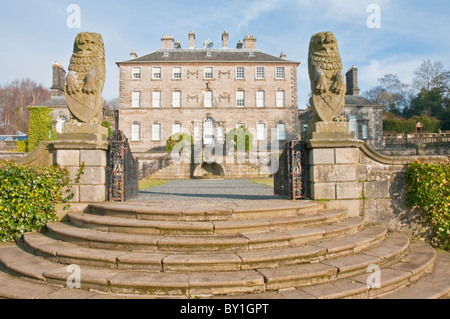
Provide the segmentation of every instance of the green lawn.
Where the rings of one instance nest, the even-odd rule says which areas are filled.
[[[257,178],[255,179],[249,179],[249,181],[257,184],[261,184],[269,187],[274,188],[274,183],[273,178]]]
[[[157,180],[145,179],[139,181],[139,190],[141,190],[154,187],[157,186],[170,182],[169,180]]]

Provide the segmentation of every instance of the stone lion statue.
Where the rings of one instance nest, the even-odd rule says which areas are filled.
[[[66,98],[69,109],[76,119],[82,122],[98,122],[103,105],[102,93],[104,85],[106,73],[105,60],[105,54],[103,40],[101,34],[84,32],[77,35],[74,45],[73,54],[70,61],[68,77],[67,75]]]
[[[311,104],[319,120],[324,121],[331,121],[334,117],[339,116],[345,103],[345,94],[346,88],[345,77],[343,71],[343,67],[336,39],[332,32],[321,32],[313,35],[310,42],[309,51],[308,64],[312,95]]]

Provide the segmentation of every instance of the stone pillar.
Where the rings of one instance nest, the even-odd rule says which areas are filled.
[[[316,200],[332,200],[333,205],[341,206],[348,209],[348,216],[358,216],[362,210],[363,188],[363,183],[359,181],[359,141],[354,139],[349,131],[347,122],[317,122],[309,128],[309,140],[307,140],[307,146],[309,154],[309,182],[311,199]]]
[[[74,197],[71,202],[76,203],[85,203],[104,202],[106,199],[106,177],[107,153],[109,146],[107,139],[108,133],[107,129],[98,124],[88,123],[69,123],[64,126],[63,133],[59,135],[59,139],[52,144],[54,156],[54,164],[57,164],[68,169],[72,180],[76,178],[81,166],[84,164],[84,173],[80,176],[79,184],[74,184],[73,189]]]

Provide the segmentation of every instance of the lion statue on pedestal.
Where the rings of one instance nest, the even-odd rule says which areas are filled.
[[[104,101],[102,95],[106,74],[104,45],[102,36],[96,33],[84,32],[77,35],[74,45],[74,48],[69,67],[69,72],[67,78],[67,85],[65,89],[66,99],[70,111],[78,121],[86,123],[99,123],[102,109]]]
[[[310,42],[309,51],[308,64],[311,87],[312,97],[310,101],[312,107],[319,121],[332,121],[335,117],[339,116],[345,104],[345,99],[346,85],[342,62],[338,48],[337,41],[332,32],[321,32],[313,35]]]

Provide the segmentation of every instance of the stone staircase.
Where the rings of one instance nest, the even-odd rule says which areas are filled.
[[[348,218],[345,209],[325,209],[324,204],[308,201],[257,201],[244,205],[233,204],[216,206],[185,204],[181,206],[144,203],[110,203],[90,205],[83,213],[70,212],[66,222],[50,223],[46,232],[25,234],[20,242],[0,246],[0,298],[186,298],[196,296],[205,298],[448,298],[450,291],[450,254],[435,250],[423,242],[409,239],[401,233],[390,233],[384,226],[366,224],[361,217]],[[369,265],[378,265],[381,269],[381,287],[368,289]],[[69,289],[66,284],[73,274],[68,265],[80,266],[81,289]]]

